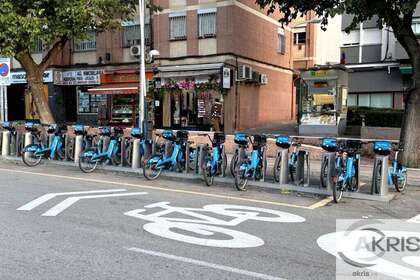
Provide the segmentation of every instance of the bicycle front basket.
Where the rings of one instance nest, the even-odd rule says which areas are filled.
[[[180,141],[187,141],[189,136],[189,132],[187,131],[179,130],[181,131],[177,131],[176,136],[176,138]]]
[[[281,148],[286,149],[290,148],[291,145],[290,138],[289,136],[278,136],[276,139],[276,145]]]
[[[225,135],[223,132],[215,132],[214,135],[213,144],[218,145],[225,143],[226,136]]]
[[[55,133],[57,130],[57,124],[50,124],[47,129],[47,132],[50,134]]]
[[[131,136],[137,139],[142,139],[144,136],[140,129],[141,128],[132,128],[131,131]]]
[[[99,128],[100,132],[100,135],[105,136],[111,136],[111,132],[109,127],[101,127]]]
[[[164,132],[163,130],[162,137],[165,139],[170,141],[174,141],[175,137],[172,130],[165,130]]]
[[[247,145],[248,143],[248,139],[247,134],[239,132],[237,133],[235,133],[234,142],[238,145]]]
[[[266,135],[253,135],[254,145],[254,146],[258,147],[262,147],[262,146],[266,145],[267,141],[267,139]]]
[[[388,156],[391,152],[391,142],[387,141],[375,141],[373,149],[375,153],[376,154],[384,156]]]
[[[324,138],[322,141],[322,147],[325,151],[332,152],[336,152],[337,150],[337,139],[335,138]]]
[[[85,133],[85,129],[83,125],[76,125],[74,129],[74,133],[77,135],[84,135]]]

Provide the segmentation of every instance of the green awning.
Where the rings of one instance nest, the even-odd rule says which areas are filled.
[[[412,75],[414,71],[413,72],[413,67],[409,66],[403,66],[405,67],[400,67],[400,73],[403,75]]]

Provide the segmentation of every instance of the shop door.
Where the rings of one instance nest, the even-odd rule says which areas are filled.
[[[63,97],[65,112],[65,122],[77,122],[77,100],[76,87],[64,87],[63,93]]]
[[[8,117],[9,121],[12,121],[25,120],[25,100],[24,96],[26,84],[21,84],[23,85],[17,84],[19,85],[12,85],[8,87],[7,97],[8,99]]]

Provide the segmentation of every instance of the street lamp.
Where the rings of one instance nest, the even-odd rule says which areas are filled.
[[[146,82],[145,51],[145,0],[139,0],[139,4],[140,34],[140,73],[139,90],[140,88],[139,95],[139,127],[142,131],[144,135],[146,135],[145,126],[146,128],[145,121],[145,117],[147,113],[145,108],[146,86]]]

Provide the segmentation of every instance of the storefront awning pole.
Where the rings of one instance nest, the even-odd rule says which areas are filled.
[[[146,127],[145,118],[146,112],[145,108],[146,86],[145,51],[145,10],[144,12],[145,6],[145,0],[139,0],[139,5],[140,27],[140,82],[139,89],[140,87],[139,106],[139,126],[142,130],[145,136],[146,134]]]

